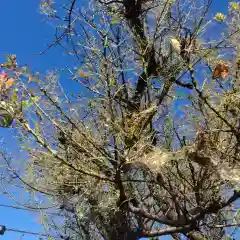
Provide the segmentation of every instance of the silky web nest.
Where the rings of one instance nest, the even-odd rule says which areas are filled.
[[[188,146],[183,148],[176,152],[169,152],[163,149],[156,148],[151,152],[141,158],[136,162],[144,164],[147,168],[151,169],[155,173],[159,172],[164,173],[166,170],[175,166],[174,162],[178,162],[180,168],[184,171],[188,168],[185,167],[188,166],[188,161],[190,161],[194,166],[200,170],[202,168],[206,168],[213,172],[213,175],[222,181],[228,181],[234,184],[239,184],[240,176],[239,178],[240,165],[236,164],[233,168],[224,163],[220,163],[214,156],[211,157],[207,155],[203,154],[199,154],[192,146]]]
[[[149,168],[155,172],[159,171],[164,167],[169,164],[174,160],[180,159],[184,159],[185,155],[185,151],[183,150],[182,150],[178,152],[169,152],[163,149],[159,148],[155,148],[154,150],[149,153],[143,156],[143,157],[139,159],[141,163],[142,163],[146,164]]]

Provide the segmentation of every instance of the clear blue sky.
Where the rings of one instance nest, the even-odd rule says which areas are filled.
[[[41,21],[43,18],[38,11],[38,7],[40,0],[1,0],[1,9],[0,20],[1,24],[0,53],[0,62],[4,61],[4,54],[7,53],[17,54],[18,63],[23,64],[27,64],[36,71],[43,72],[52,68],[60,68],[65,67],[67,63],[73,62],[72,57],[66,55],[58,48],[53,48],[42,56],[37,55],[46,47],[46,45],[54,39],[54,27]],[[36,223],[36,216],[29,212],[23,211],[0,207],[0,225],[3,224],[10,228],[17,228],[22,230],[39,231],[41,230],[41,226]],[[213,0],[214,4],[214,12],[223,11],[227,6],[227,0]],[[0,237],[0,239],[7,240],[11,240],[20,239],[21,235],[18,233],[6,232],[4,236]],[[12,204],[12,201],[0,194],[0,204]],[[10,137],[6,135],[6,131],[0,129],[0,138],[4,137],[6,141]],[[33,236],[27,235],[22,238],[23,240],[34,240],[39,239]],[[70,79],[64,79],[65,84]],[[56,0],[56,2],[60,2],[60,0]],[[15,194],[19,194],[17,191]]]
[[[36,71],[43,72],[49,69],[65,67],[66,63],[72,60],[58,49],[54,48],[43,56],[39,56],[38,53],[41,52],[54,37],[54,28],[49,24],[42,22],[43,16],[38,13],[38,6],[40,1],[36,0],[22,0],[24,1],[15,0],[5,1],[1,1],[1,7],[2,11],[0,15],[1,27],[0,50],[0,61],[3,62],[5,53],[9,53],[16,54],[18,59],[18,63],[23,64],[27,64]],[[35,232],[41,231],[41,225],[37,221],[38,217],[31,212],[7,208],[0,207],[0,224],[4,225],[9,228],[13,228],[23,230],[29,230]],[[4,236],[0,236],[0,239],[7,240],[23,239],[26,240],[34,240],[38,239],[36,236],[26,235],[22,238],[20,233],[15,233],[7,231]],[[15,203],[0,193],[0,204],[13,204]],[[4,137],[5,141],[12,140],[11,136],[7,135],[5,130],[0,129],[0,138]],[[22,192],[12,189],[14,196],[20,196]]]

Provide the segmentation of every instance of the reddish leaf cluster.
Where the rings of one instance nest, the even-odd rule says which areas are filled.
[[[4,72],[3,71],[0,75],[0,91],[3,87],[5,89],[9,89],[14,83],[15,82],[13,78],[9,78],[7,74]]]
[[[221,61],[221,62],[218,63],[215,68],[213,72],[213,77],[214,79],[219,78],[223,78],[223,79],[228,77],[229,75],[229,67],[226,63]]]

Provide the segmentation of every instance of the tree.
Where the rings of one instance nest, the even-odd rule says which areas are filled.
[[[238,186],[240,126],[239,71],[239,4],[235,2],[230,3],[227,16],[219,12],[212,20],[211,13],[211,0],[205,1],[165,1],[151,0],[93,1],[86,7],[80,8],[78,1],[72,0],[64,7],[67,17],[60,16],[52,1],[41,1],[41,11],[59,22],[56,39],[46,50],[59,44],[64,50],[76,57],[77,67],[65,69],[71,77],[73,86],[81,86],[80,90],[74,90],[71,95],[66,93],[62,87],[56,72],[50,72],[43,77],[24,68],[19,70],[18,66],[9,64],[2,65],[14,76],[16,84],[10,100],[5,100],[4,104],[11,106],[19,133],[24,140],[24,148],[32,159],[28,165],[29,174],[24,181],[35,190],[51,195],[51,200],[60,204],[60,210],[65,216],[64,227],[60,227],[58,218],[52,226],[54,238],[68,239],[138,239],[142,237],[152,238],[165,235],[171,235],[173,239],[227,239],[233,228],[240,224],[236,202],[240,196]],[[212,26],[215,26],[214,35],[207,39]],[[176,110],[176,105],[182,106]]]

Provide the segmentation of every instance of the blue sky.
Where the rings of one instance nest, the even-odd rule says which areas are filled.
[[[51,68],[60,68],[65,66],[66,62],[70,62],[70,59],[58,49],[54,48],[43,56],[39,56],[38,53],[42,51],[53,38],[54,28],[49,24],[47,24],[42,21],[43,17],[38,12],[38,8],[39,0],[25,0],[21,1],[17,0],[11,0],[9,1],[1,1],[1,7],[2,11],[0,15],[1,27],[0,50],[0,61],[3,62],[5,53],[9,53],[16,54],[18,59],[18,63],[23,64],[27,64],[36,71],[43,72]],[[31,212],[2,207],[0,207],[0,216],[1,214],[0,224],[4,225],[9,228],[24,230],[29,230],[35,232],[40,232],[42,229],[39,223],[37,215]],[[38,239],[36,236],[26,235],[22,238],[20,233],[9,232],[7,231],[0,239],[7,240],[13,240],[17,239],[32,240]],[[0,204],[6,204],[11,205],[15,203],[0,192]],[[0,137],[4,137],[5,141],[9,140],[13,141],[11,137],[7,135],[5,130],[0,129]],[[19,196],[24,193],[12,188],[12,194],[15,196]]]
[[[65,54],[58,48],[53,48],[40,57],[38,53],[45,49],[48,43],[50,43],[54,38],[54,28],[53,26],[42,21],[43,17],[38,11],[39,0],[3,0],[1,3],[1,9],[0,20],[1,24],[0,53],[0,62],[4,62],[4,53],[11,53],[17,55],[18,63],[23,64],[28,64],[34,71],[44,72],[49,69],[56,68],[64,68],[67,63],[73,63],[72,57]],[[41,231],[41,225],[36,223],[36,216],[30,212],[7,208],[0,207],[0,224],[5,225],[10,228],[14,228],[24,230],[28,230],[36,232]],[[213,0],[214,4],[214,12],[223,11],[227,6],[228,0]],[[11,240],[20,239],[21,233],[6,232],[5,235],[0,238],[4,240]],[[0,204],[12,204],[13,202],[0,193]],[[0,129],[0,138],[11,139],[6,135],[6,131]],[[26,235],[21,239],[28,240],[32,240],[39,239],[34,236]],[[66,84],[70,79],[64,79]],[[16,192],[12,194],[21,194]],[[58,2],[61,0],[55,0]]]

